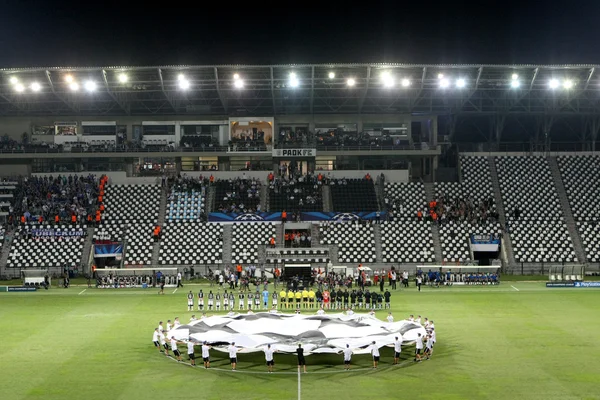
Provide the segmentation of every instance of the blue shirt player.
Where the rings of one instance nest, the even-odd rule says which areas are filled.
[[[262,293],[263,301],[263,307],[264,309],[268,309],[268,303],[270,294],[268,290],[266,289],[264,289]]]

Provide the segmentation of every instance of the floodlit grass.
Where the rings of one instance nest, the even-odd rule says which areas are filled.
[[[593,289],[546,289],[542,283],[513,282],[495,287],[424,288],[420,294],[413,289],[393,292],[393,313],[396,319],[405,318],[410,314],[420,314],[435,320],[438,342],[432,359],[418,364],[410,361],[413,347],[404,348],[404,365],[392,368],[392,351],[383,350],[379,371],[371,371],[369,356],[354,356],[354,371],[343,372],[340,356],[308,356],[308,373],[301,376],[302,398],[387,399],[395,398],[428,399],[565,399],[599,398],[600,346],[596,339],[600,326],[600,291]],[[105,290],[76,287],[29,293],[0,293],[0,318],[4,323],[5,339],[0,351],[0,362],[3,382],[0,399],[145,399],[149,398],[252,399],[294,399],[298,397],[298,382],[294,357],[276,354],[276,371],[285,373],[266,375],[262,354],[239,356],[238,372],[230,372],[226,353],[212,352],[213,370],[179,364],[158,353],[151,343],[152,333],[158,322],[179,316],[184,324],[192,313],[186,311],[186,290],[197,292],[199,286],[187,286],[174,293],[170,288],[165,296],[158,296],[154,289]],[[382,320],[388,311],[377,312]]]

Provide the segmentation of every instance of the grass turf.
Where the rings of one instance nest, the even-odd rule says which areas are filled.
[[[546,289],[542,283],[517,282],[493,287],[424,288],[420,294],[413,288],[392,293],[392,311],[396,319],[419,313],[435,321],[438,341],[432,359],[418,364],[411,362],[413,346],[403,349],[403,365],[393,368],[391,349],[384,349],[379,370],[370,370],[370,356],[354,356],[354,371],[344,372],[340,356],[322,355],[307,357],[309,373],[301,375],[302,398],[343,396],[347,399],[387,398],[468,399],[565,399],[600,398],[597,388],[597,372],[600,368],[600,346],[595,338],[600,326],[600,291],[593,289]],[[211,352],[213,371],[179,364],[158,353],[150,341],[156,323],[179,316],[184,324],[192,313],[186,311],[186,293],[189,288],[196,293],[200,286],[188,286],[160,297],[154,289],[131,289],[105,290],[77,287],[29,293],[0,293],[0,317],[6,326],[5,345],[0,348],[0,360],[3,382],[0,399],[139,399],[151,397],[219,399],[296,399],[298,384],[294,357],[277,354],[275,370],[282,373],[266,375],[263,354],[239,356],[238,372],[231,372],[226,353]],[[384,320],[387,310],[376,313]]]

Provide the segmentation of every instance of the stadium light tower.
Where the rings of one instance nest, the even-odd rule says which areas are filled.
[[[298,87],[299,85],[299,81],[295,72],[291,72],[289,75],[289,85],[294,88]]]
[[[34,92],[39,92],[41,89],[41,85],[37,82],[33,82],[32,84],[31,82],[30,89]]]
[[[22,84],[17,82],[14,86],[15,91],[20,92],[18,93],[24,92],[25,88],[26,87]]]
[[[461,78],[458,78],[456,82],[456,87],[459,88],[464,88],[466,86],[466,82],[465,79]]]
[[[410,85],[410,80],[408,78],[404,78],[403,80],[402,78],[401,85],[404,87],[409,87]]]
[[[15,76],[11,76],[13,77],[10,77],[9,81],[11,84],[16,85],[19,81],[17,77]]]
[[[74,80],[73,76],[69,74],[65,76],[65,81],[68,83],[72,83]]]
[[[511,85],[511,88],[515,89],[520,87],[520,81],[516,79],[515,80],[511,80],[510,87]]]
[[[128,77],[126,73],[120,73],[118,77],[120,83],[124,83],[128,82]]]
[[[95,82],[90,80],[87,80],[84,85],[85,89],[89,92],[92,92],[96,90],[97,86]]]
[[[185,90],[189,89],[190,87],[190,82],[186,79],[184,78],[179,80],[179,85],[180,89]]]
[[[329,72],[328,77],[330,79],[334,79],[335,77],[335,73],[333,72]]]
[[[571,89],[573,86],[573,81],[569,79],[566,79],[563,83],[564,90],[565,89]]]
[[[73,91],[78,91],[79,89],[79,84],[76,82],[71,82],[69,85],[70,90]]]
[[[450,81],[446,78],[444,78],[442,77],[439,82],[440,88],[444,89],[449,87],[450,85]]]
[[[550,89],[557,89],[559,86],[559,82],[558,80],[553,78],[549,81],[549,85]]]
[[[236,72],[233,76],[234,81],[235,80],[239,80],[240,79],[240,75],[237,73]]]
[[[513,73],[511,77],[512,80],[517,80],[519,76],[517,73]]]
[[[355,86],[356,82],[355,79],[351,78],[350,77],[347,81],[347,85],[350,87],[351,87]]]
[[[381,79],[385,88],[390,88],[394,86],[394,78],[389,71],[384,71],[381,75]]]
[[[236,79],[234,82],[234,86],[239,89],[242,89],[244,86],[244,81],[240,79]]]

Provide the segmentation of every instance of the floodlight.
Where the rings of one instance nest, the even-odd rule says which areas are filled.
[[[290,72],[289,74],[289,78],[292,79],[296,79],[297,76],[295,72]]]
[[[244,87],[244,81],[240,79],[238,79],[234,81],[234,85],[235,87],[240,89]]]
[[[11,84],[15,85],[16,84],[19,82],[17,77],[13,76],[9,78],[11,79],[9,80]]]
[[[563,87],[566,89],[571,89],[573,86],[573,81],[569,79],[568,79],[563,82]]]
[[[69,83],[73,82],[74,79],[72,75],[67,75],[65,76],[65,80],[68,84]]]
[[[518,79],[518,75],[519,74],[513,73],[511,78],[513,79],[511,80],[516,80]]]
[[[188,80],[184,79],[180,79],[179,81],[179,85],[180,89],[185,90],[189,89],[190,86],[190,82]]]
[[[437,79],[441,79],[440,80],[444,78],[444,74],[440,73],[439,73],[437,77],[439,78]]]
[[[511,88],[516,88],[520,87],[520,81],[516,79],[514,79],[513,81],[512,79],[510,86],[511,84]]]
[[[73,91],[78,91],[79,89],[79,84],[76,82],[72,82],[69,84],[69,88]]]
[[[354,79],[353,78],[349,78],[347,81],[347,85],[350,87],[353,87],[355,84],[356,83]]]
[[[92,92],[96,90],[97,86],[95,82],[90,80],[89,80],[84,83],[84,85],[85,89],[90,92]]]
[[[464,88],[466,86],[466,82],[465,79],[461,78],[458,78],[456,82],[456,86],[459,88]]]
[[[126,83],[128,81],[128,77],[127,74],[123,73],[122,73],[118,75],[119,82],[124,83]]]
[[[234,80],[238,80],[240,79],[240,75],[237,73],[236,72],[233,76]]]
[[[404,78],[403,80],[402,78],[401,84],[403,87],[407,87],[410,86],[410,80],[406,78]]]
[[[555,89],[558,88],[559,84],[559,81],[556,79],[551,79],[549,82],[549,86],[551,89]]]
[[[384,71],[381,75],[381,79],[385,87],[389,88],[393,86],[394,86],[394,78],[388,71]]]
[[[445,78],[441,78],[439,84],[441,88],[448,88],[450,86],[450,82],[449,80]]]
[[[298,79],[294,77],[295,78],[290,78],[289,83],[290,86],[294,88],[299,86],[299,81]]]
[[[34,82],[30,85],[30,89],[35,92],[37,92],[41,90],[41,86],[38,82]]]
[[[178,81],[184,81],[185,79],[185,75],[183,74],[178,74]]]
[[[16,83],[14,89],[18,92],[23,92],[25,89],[24,85],[20,83]]]
[[[329,72],[328,76],[330,80],[331,79],[334,79],[335,77],[335,73],[333,72]]]

